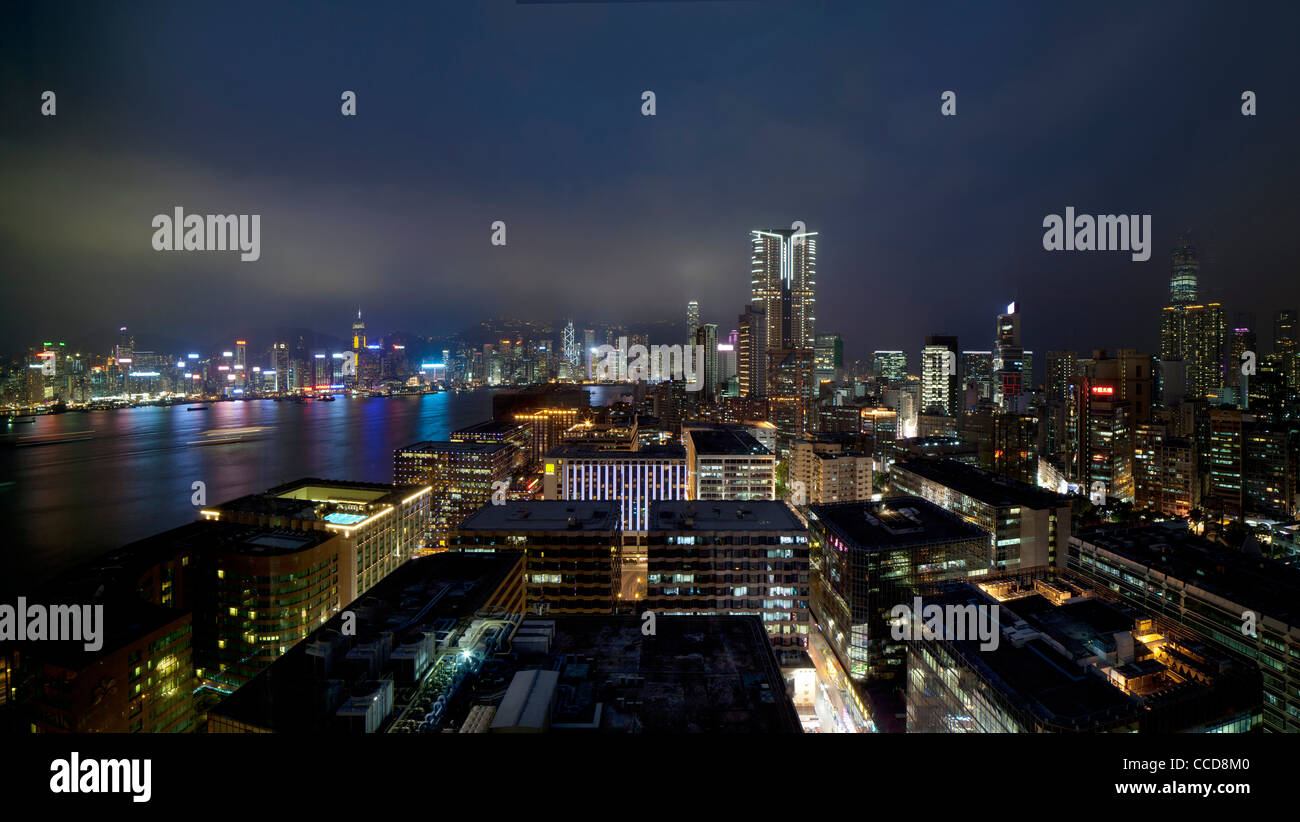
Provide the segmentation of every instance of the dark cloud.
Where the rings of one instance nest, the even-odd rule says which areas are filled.
[[[181,339],[203,340],[257,326],[300,325],[337,333],[360,303],[373,326],[445,334],[490,314],[625,320],[680,319],[687,299],[699,298],[706,318],[730,329],[748,296],[748,229],[800,221],[821,232],[818,329],[844,333],[852,357],[877,347],[918,349],[927,332],[956,332],[965,347],[988,348],[995,311],[1013,297],[1023,306],[1028,347],[1155,346],[1174,232],[1190,226],[1203,238],[1203,285],[1233,313],[1299,305],[1293,234],[1296,223],[1296,10],[1284,5],[1092,4],[1086,16],[1068,8],[1002,5],[890,10],[859,3],[676,3],[519,5],[497,2],[461,4],[296,5],[50,4],[17,7],[0,39],[0,263],[7,291],[0,346],[127,323]],[[164,254],[151,251],[149,218],[178,204],[196,213],[261,213],[263,256],[256,264],[217,254]],[[1151,213],[1156,231],[1152,261],[1137,264],[1122,255],[1043,252],[1041,218],[1071,205],[1087,213]],[[1238,97],[1246,87],[1259,93],[1259,117],[1240,117]],[[59,117],[38,116],[39,93],[58,90]],[[359,117],[338,116],[341,90],[358,91]],[[958,117],[939,117],[939,93],[958,91]],[[658,116],[640,117],[640,92],[657,92]],[[489,245],[489,224],[507,222],[509,246]]]

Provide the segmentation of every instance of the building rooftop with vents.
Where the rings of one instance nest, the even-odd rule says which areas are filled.
[[[963,539],[977,539],[987,542],[987,535],[977,527],[919,497],[901,496],[878,501],[837,503],[810,506],[809,517],[818,521],[858,548],[868,550],[894,549],[901,546],[945,542]]]
[[[649,532],[690,530],[709,531],[806,531],[803,522],[784,501],[658,501],[651,503]]]
[[[1093,546],[1247,608],[1294,626],[1300,624],[1300,569],[1294,561],[1268,559],[1258,553],[1246,553],[1193,534],[1180,521],[1138,527],[1104,526],[1082,530],[1071,539],[1072,546],[1077,542]],[[1072,547],[1071,563],[1077,551]]]
[[[1259,676],[1173,625],[1093,595],[1088,586],[1044,576],[1036,578],[1025,575],[1013,580],[953,584],[940,594],[924,598],[925,605],[997,615],[987,635],[929,636],[909,642],[908,732],[1178,732],[1208,730],[1246,732],[1258,725],[1260,706]]]
[[[1037,509],[1067,507],[1072,504],[1069,497],[951,459],[926,459],[922,458],[897,462],[892,466],[891,473],[905,471],[920,477],[943,485],[973,499],[994,507],[1021,506]]]
[[[458,531],[565,531],[574,530],[608,532],[619,529],[619,510],[616,503],[596,501],[532,500],[496,505],[486,505],[476,510],[459,526]]]

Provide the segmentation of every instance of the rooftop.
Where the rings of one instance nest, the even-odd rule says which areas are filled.
[[[445,553],[409,560],[294,646],[260,674],[226,698],[212,711],[210,716],[279,732],[318,732],[338,730],[334,713],[380,674],[392,673],[392,667],[408,659],[434,635],[445,635],[458,626],[463,628],[521,561],[521,553],[511,551],[487,553]],[[413,684],[397,676],[397,703],[409,698]],[[344,611],[355,616],[355,634],[342,634]],[[373,656],[376,647],[387,648],[390,653]],[[380,659],[378,672],[371,666],[376,658]]]
[[[524,622],[521,631],[534,622],[553,623],[554,633],[547,653],[519,654],[518,667],[560,671],[559,685],[571,695],[558,706],[552,720],[551,732],[565,730],[565,726],[610,732],[733,733],[800,733],[801,724],[785,689],[784,680],[762,622],[755,616],[657,616],[654,635],[644,636],[639,616],[568,616]]]
[[[232,513],[273,516],[302,521],[319,521],[342,527],[353,527],[386,509],[398,505],[429,486],[336,481],[306,478],[261,492],[244,496],[205,510],[203,515],[217,517],[224,513]]]
[[[1093,545],[1240,605],[1292,625],[1300,624],[1300,570],[1293,561],[1274,560],[1236,550],[1193,534],[1184,527],[1171,527],[1168,523],[1136,527],[1104,526],[1081,530],[1070,539]]]
[[[398,455],[406,453],[446,453],[469,454],[492,454],[502,450],[514,448],[511,444],[501,441],[420,441],[408,445],[395,450]]]
[[[691,530],[696,531],[792,531],[807,532],[804,524],[784,501],[759,500],[755,501],[653,501],[650,507],[650,532]]]
[[[508,420],[497,420],[493,419],[460,428],[450,432],[449,439],[455,441],[466,437],[487,436],[508,436],[518,431],[521,427],[520,423]]]
[[[642,446],[634,451],[616,451],[606,450],[596,445],[574,443],[559,445],[547,452],[546,459],[624,460],[651,460],[656,459],[685,460],[686,454],[684,447],[678,444],[648,445]]]
[[[576,530],[606,532],[618,530],[621,521],[617,502],[558,500],[534,500],[483,506],[468,516],[457,530],[466,531],[569,531]]]
[[[946,640],[1023,722],[1028,717],[1055,731],[1099,731],[1136,722],[1145,730],[1185,730],[1215,719],[1219,712],[1248,708],[1249,698],[1230,699],[1216,706],[1203,700],[1206,693],[1222,686],[1246,698],[1253,684],[1249,674],[1203,646],[1163,634],[1151,623],[1141,623],[1141,614],[1076,589],[1075,595],[1056,603],[1031,588],[996,599],[974,584],[958,584],[925,602],[946,606],[999,606],[997,648],[981,647],[980,637]],[[1201,675],[1169,674],[1162,659],[1175,659]],[[1160,709],[1178,703],[1182,706],[1162,717]],[[1152,625],[1149,633],[1139,632],[1139,624]]]
[[[714,429],[692,430],[686,433],[691,439],[695,450],[698,454],[715,455],[772,455],[770,451],[751,434],[745,430],[725,429]]]
[[[905,471],[925,479],[941,484],[966,496],[995,507],[1020,506],[1035,509],[1066,507],[1072,505],[1069,497],[957,461],[944,459],[913,459],[893,464],[892,471]]]
[[[968,539],[975,539],[986,545],[989,539],[986,532],[919,497],[901,496],[878,501],[837,503],[809,506],[809,520],[825,522],[826,527],[838,533],[845,541],[867,550],[890,549],[908,545],[917,545]]]

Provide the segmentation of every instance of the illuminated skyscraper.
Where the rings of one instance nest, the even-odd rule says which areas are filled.
[[[1197,302],[1199,266],[1197,250],[1193,244],[1189,235],[1185,233],[1179,236],[1172,253],[1173,267],[1170,283],[1170,304],[1175,305],[1189,305]]]
[[[815,376],[818,382],[827,380],[836,381],[843,378],[843,340],[839,334],[818,334],[814,336],[816,341],[815,356]]]
[[[702,372],[699,376],[703,383],[701,394],[704,400],[712,402],[717,397],[719,376],[718,367],[718,350],[717,325],[711,323],[696,327],[695,344],[703,347],[704,357]]]
[[[922,353],[921,410],[928,413],[936,409],[944,415],[956,415],[961,409],[958,376],[957,372],[958,358],[958,339],[951,336],[929,335]]]
[[[751,231],[752,246],[751,271],[752,304],[755,309],[763,311],[766,319],[763,342],[768,350],[784,348],[814,349],[814,343],[817,233],[774,229]]]
[[[873,375],[882,379],[893,380],[902,380],[907,378],[907,361],[906,352],[899,350],[878,350],[873,353]]]
[[[1007,411],[1019,412],[1027,388],[1024,358],[1025,353],[1021,343],[1020,320],[1016,302],[1011,302],[1003,314],[998,315],[994,343],[993,378],[994,401]]]
[[[739,397],[766,397],[767,375],[766,367],[767,359],[767,349],[765,341],[765,315],[751,306],[746,306],[744,313],[739,316],[737,364]]]
[[[695,333],[700,325],[700,316],[699,303],[695,300],[688,301],[687,312],[687,340],[693,343],[695,340]]]
[[[361,309],[358,307],[357,318],[352,324],[352,351],[359,351],[365,349],[366,343],[365,325],[361,316]]]

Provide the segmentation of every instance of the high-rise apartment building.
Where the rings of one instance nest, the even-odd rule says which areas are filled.
[[[810,348],[769,350],[768,387],[768,398],[771,421],[776,425],[778,433],[784,441],[804,436],[815,427],[814,403],[817,393],[814,378],[814,351]]]
[[[708,323],[697,327],[695,333],[695,345],[702,347],[704,358],[702,365],[697,363],[695,367],[701,371],[696,378],[702,381],[702,385],[699,394],[706,402],[713,402],[717,397],[719,392],[718,341],[718,329],[716,324]]]
[[[1194,441],[1184,437],[1171,436],[1168,423],[1149,422],[1135,424],[1133,438],[1134,506],[1140,510],[1151,510],[1169,517],[1188,518],[1192,510],[1200,506],[1200,488],[1197,453]]]

